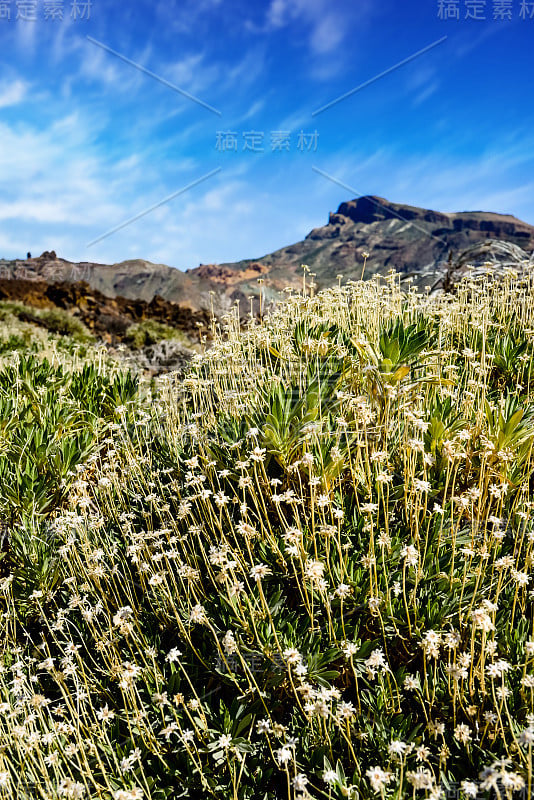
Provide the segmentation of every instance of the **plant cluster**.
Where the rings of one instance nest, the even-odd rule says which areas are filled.
[[[158,397],[142,404],[127,380],[100,385],[92,372],[64,379],[59,391],[50,376],[25,390],[16,370],[0,382],[0,475],[23,490],[6,494],[11,541],[32,543],[29,562],[13,559],[0,582],[4,648],[0,665],[0,796],[125,800],[209,797],[236,800],[290,800],[360,798],[518,797],[533,790],[534,694],[533,564],[534,310],[532,278],[507,274],[501,283],[463,281],[455,296],[424,296],[401,291],[397,278],[349,283],[311,297],[293,295],[242,333],[237,314],[227,316],[209,351],[194,357],[185,380],[161,379]],[[48,483],[28,489],[13,470],[27,458],[33,470],[46,463]],[[13,390],[15,386],[21,425],[9,430]],[[102,420],[88,439],[87,412]]]

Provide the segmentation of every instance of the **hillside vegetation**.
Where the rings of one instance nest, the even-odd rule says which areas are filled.
[[[296,294],[243,332],[236,317],[226,317],[209,350],[193,357],[185,379],[159,378],[148,393],[129,374],[108,376],[104,364],[77,370],[26,357],[0,371],[0,469],[3,539],[0,586],[2,656],[0,662],[0,797],[113,799],[216,798],[230,800],[475,797],[531,795],[534,732],[533,503],[531,496],[534,455],[534,301],[532,276],[507,273],[500,282],[463,281],[454,295],[425,296],[401,290],[397,276],[339,286],[309,297]]]

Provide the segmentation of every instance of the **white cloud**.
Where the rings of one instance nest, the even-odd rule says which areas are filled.
[[[430,83],[425,87],[415,94],[412,101],[412,106],[416,107],[420,105],[437,92],[439,88],[438,80]]]
[[[360,28],[366,24],[372,12],[372,3],[368,0],[360,0],[357,6],[324,0],[271,0],[263,26],[260,31],[269,33],[283,28],[296,22],[307,27],[310,48],[314,56],[333,56],[349,31],[355,25]],[[318,76],[322,69],[312,63],[311,69]],[[322,77],[328,77],[334,72],[331,65]]]
[[[11,81],[3,81],[0,87],[0,108],[8,107],[19,104],[27,97],[28,85],[25,81],[18,79]]]
[[[244,114],[242,114],[236,122],[243,122],[247,120],[258,116],[262,112],[266,105],[266,99],[262,98],[254,101],[252,103]]]
[[[166,77],[180,87],[192,91],[197,91],[208,86],[213,83],[216,79],[218,71],[214,64],[208,66],[206,62],[206,57],[204,53],[196,52],[185,57],[173,63],[167,64],[165,70]]]
[[[266,22],[269,27],[274,28],[283,27],[294,15],[299,3],[295,3],[294,0],[272,0],[272,1],[268,10]]]
[[[346,32],[344,20],[332,14],[330,14],[317,21],[311,36],[311,44],[312,48],[316,53],[321,54],[328,53],[335,49],[341,42]]]
[[[344,14],[339,9],[337,14],[329,13],[329,3],[325,0],[271,0],[265,19],[264,31],[271,32],[287,26],[297,21],[301,23],[303,22],[309,27],[309,40],[312,51],[318,54],[324,54],[329,52],[340,43],[346,31]]]

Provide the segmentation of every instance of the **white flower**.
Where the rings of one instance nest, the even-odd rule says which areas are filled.
[[[266,718],[266,719],[259,720],[256,724],[256,729],[259,734],[265,734],[271,732],[271,725],[270,720]]]
[[[511,573],[512,577],[516,582],[520,586],[527,586],[530,581],[530,577],[527,573],[515,570],[512,570]]]
[[[407,675],[404,680],[404,688],[408,691],[412,691],[418,689],[418,683],[416,677],[412,675]]]
[[[383,790],[391,779],[391,773],[385,771],[378,765],[366,770],[366,775],[368,776],[372,789],[376,792],[382,792]]]
[[[496,694],[499,700],[503,700],[510,696],[511,691],[508,687],[504,686],[505,687],[501,686],[496,689]]]
[[[293,759],[293,754],[291,748],[285,745],[284,746],[274,751],[274,754],[279,764],[285,764],[289,762]]]
[[[251,578],[258,582],[264,578],[272,573],[270,569],[267,565],[261,563],[252,567],[249,574]]]
[[[283,651],[283,656],[286,661],[290,664],[299,664],[302,660],[302,656],[298,650],[294,648],[288,648]]]
[[[471,732],[470,727],[463,723],[460,723],[455,727],[454,732],[454,736],[461,742],[465,744],[471,739]]]
[[[389,667],[385,659],[385,654],[381,648],[374,649],[366,660],[365,664],[371,677],[375,678],[377,670],[385,672],[389,670]]]
[[[453,630],[447,632],[444,636],[444,643],[449,649],[453,649],[457,647],[461,640],[460,634],[457,631]]]
[[[227,734],[222,734],[219,738],[217,742],[218,745],[223,748],[226,749],[231,746],[232,739],[231,735]]]
[[[431,488],[431,483],[425,480],[414,479],[413,485],[415,490],[423,492],[429,492]]]
[[[408,748],[408,744],[400,740],[393,740],[388,746],[388,751],[391,756],[397,756],[399,757],[403,755]]]
[[[311,582],[317,583],[323,576],[325,567],[324,563],[314,560],[310,559],[305,562],[304,570],[306,577],[309,578]]]
[[[114,800],[140,800],[143,796],[143,789],[139,787],[135,787],[129,790],[120,789],[114,792],[113,797]]]
[[[343,653],[346,658],[349,658],[357,653],[359,649],[358,644],[344,640],[341,644]]]
[[[323,774],[323,779],[325,783],[332,785],[336,783],[338,779],[337,773],[333,770],[329,769],[331,770],[326,770]]]
[[[100,721],[107,722],[112,721],[115,716],[115,713],[109,709],[107,703],[105,706],[100,708],[100,709],[97,713],[97,717]]]
[[[473,610],[471,615],[474,627],[483,631],[489,632],[495,629],[494,623],[492,621],[486,609],[480,607]]]
[[[172,722],[168,725],[159,731],[159,735],[163,735],[168,742],[171,735],[175,732],[179,730],[179,726],[176,722]]]
[[[376,480],[380,483],[390,483],[393,479],[394,476],[385,471],[381,471],[383,472],[378,473],[376,477]]]
[[[356,710],[351,702],[340,702],[338,705],[336,710],[338,719],[345,720],[350,720],[355,716]]]
[[[491,664],[487,665],[486,670],[489,677],[492,678],[501,677],[503,673],[510,669],[510,664],[503,659],[499,659],[499,660]]]
[[[292,780],[293,787],[298,791],[305,791],[305,788],[308,782],[307,776],[303,773],[298,773]]]
[[[439,658],[439,648],[441,641],[441,634],[431,629],[426,631],[423,638],[422,645],[425,654],[433,658]]]
[[[478,787],[476,783],[472,781],[464,780],[461,784],[461,788],[464,794],[468,797],[476,797],[478,792]]]
[[[405,560],[408,566],[416,566],[418,562],[419,558],[419,553],[413,545],[409,545],[402,548],[401,555]]]
[[[214,494],[214,500],[217,506],[222,507],[228,503],[230,499],[221,489],[215,496]]]
[[[191,609],[190,616],[190,621],[193,623],[198,623],[200,624],[206,622],[207,617],[206,616],[205,608],[201,604],[197,604]]]
[[[121,680],[119,686],[124,689],[130,688],[132,683],[142,672],[142,668],[139,666],[130,662],[126,662],[122,665]]]
[[[376,616],[378,612],[381,602],[380,598],[372,596],[368,598],[368,605],[370,610],[372,614]]]
[[[123,773],[127,772],[131,770],[135,764],[135,762],[139,760],[141,755],[141,752],[139,748],[134,748],[129,755],[123,758],[120,762],[120,768]]]
[[[518,739],[521,744],[527,746],[534,744],[534,727],[529,726],[520,733]]]
[[[175,647],[170,650],[166,656],[165,660],[170,663],[178,661],[182,654],[180,650],[179,649]]]
[[[72,798],[73,800],[77,800],[84,797],[85,793],[85,788],[82,783],[76,782],[69,778],[62,780],[58,787],[58,794],[63,797]]]
[[[234,635],[232,631],[228,631],[222,639],[222,643],[226,653],[231,655],[237,651],[237,644]]]
[[[228,587],[228,591],[229,597],[233,597],[238,595],[242,593],[244,589],[244,583],[240,581],[236,581]]]
[[[417,761],[423,761],[427,760],[430,753],[429,748],[424,745],[421,745],[415,749],[416,757]]]
[[[119,609],[116,613],[113,618],[113,625],[116,627],[123,627],[124,623],[131,619],[133,615],[133,610],[130,606],[126,606]]]
[[[409,771],[407,774],[407,779],[413,786],[415,790],[428,790],[432,788],[434,783],[434,777],[428,769],[421,767],[415,771]]]

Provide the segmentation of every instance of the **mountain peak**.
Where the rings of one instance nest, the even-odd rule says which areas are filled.
[[[360,197],[350,201],[342,203],[339,207],[335,216],[347,217],[356,223],[369,224],[375,222],[380,222],[391,219],[399,219],[408,221],[419,219],[436,224],[446,224],[449,220],[449,215],[422,208],[390,202],[386,199],[378,196],[370,195]]]

